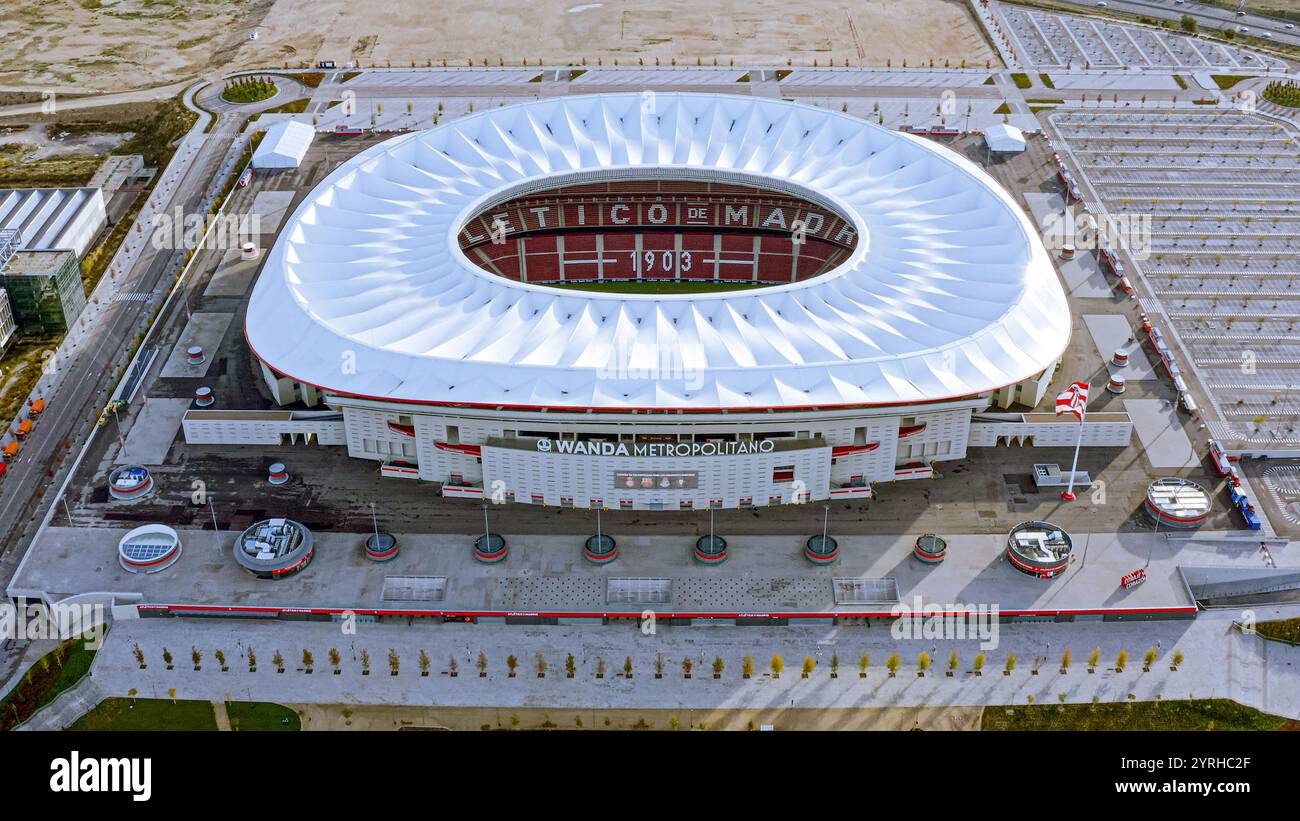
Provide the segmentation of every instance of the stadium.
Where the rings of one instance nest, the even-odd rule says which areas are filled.
[[[933,142],[820,108],[748,96],[648,93],[545,99],[494,109],[378,144],[342,163],[310,192],[289,217],[267,256],[246,314],[245,337],[276,403],[327,407],[341,413],[348,455],[379,463],[381,474],[438,483],[444,496],[566,507],[640,510],[739,508],[870,496],[873,483],[932,476],[936,463],[964,458],[968,448],[1027,438],[1040,445],[1074,446],[1079,425],[997,410],[1034,408],[1046,393],[1070,337],[1070,309],[1048,253],[1017,202],[972,162]],[[1098,424],[1083,445],[1125,445],[1129,433]]]

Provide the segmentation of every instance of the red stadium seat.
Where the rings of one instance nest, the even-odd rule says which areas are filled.
[[[746,186],[683,180],[632,180],[568,186],[532,195],[495,207],[471,221],[460,234],[460,244],[472,260],[505,277],[536,282],[655,279],[782,283],[816,277],[840,263],[852,248],[851,233],[842,233],[843,221],[825,209],[790,196]],[[793,231],[802,224],[807,230],[802,243],[793,243]],[[502,225],[506,231],[504,244],[493,243],[494,228],[499,238]]]
[[[675,244],[675,234],[665,233],[643,233],[642,238],[642,249],[639,255],[639,270],[642,279],[673,279],[677,277],[678,259]]]
[[[604,249],[604,278],[609,279],[620,279],[631,280],[637,278],[636,267],[633,258],[635,254],[635,235],[628,233],[611,233],[602,234]]]
[[[694,280],[714,280],[717,267],[714,262],[716,255],[714,249],[716,235],[712,233],[693,233],[681,233],[681,253],[679,263],[682,278]]]

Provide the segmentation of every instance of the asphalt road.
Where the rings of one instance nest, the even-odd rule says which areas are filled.
[[[98,413],[115,383],[116,366],[137,334],[143,332],[153,308],[172,286],[170,275],[179,268],[183,250],[155,249],[149,244],[125,276],[119,290],[127,294],[150,294],[153,299],[112,301],[92,323],[89,332],[70,361],[59,364],[68,370],[54,391],[47,398],[47,408],[24,443],[20,458],[13,462],[0,488],[0,578],[7,582],[24,550],[45,492],[53,491],[63,457],[76,452],[93,428]],[[163,210],[169,211],[178,206],[188,213],[196,209],[212,184],[212,176],[234,137],[218,130],[206,136]]]
[[[149,299],[113,300],[94,318],[89,310],[82,315],[92,324],[70,361],[58,365],[67,369],[57,387],[46,396],[47,408],[26,440],[19,459],[11,463],[4,482],[0,483],[0,581],[7,585],[37,525],[62,478],[60,470],[84,444],[116,382],[116,375],[136,336],[145,333],[153,308],[164,300],[183,261],[184,249],[155,249],[151,243],[144,247],[116,291],[121,294],[149,294]],[[206,200],[215,194],[223,180],[215,179],[246,115],[305,96],[309,89],[281,77],[277,96],[254,105],[235,105],[221,100],[222,79],[215,78],[195,95],[197,104],[219,118],[211,132],[201,136],[197,153],[188,162],[180,181],[157,213],[169,213],[178,207],[186,214],[207,212]],[[81,100],[82,106],[111,105],[127,101],[123,98],[157,99],[158,89],[102,96]],[[174,95],[177,87],[169,86],[162,90]]]

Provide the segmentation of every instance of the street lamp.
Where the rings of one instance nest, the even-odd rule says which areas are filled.
[[[214,528],[214,541],[216,549],[220,552],[221,548],[221,542],[213,500],[213,494],[209,493],[208,496],[208,501]]]
[[[115,427],[120,448],[125,449],[125,444],[120,425],[120,419],[118,415],[118,406],[119,402],[115,400],[109,406],[113,414],[115,423]]]

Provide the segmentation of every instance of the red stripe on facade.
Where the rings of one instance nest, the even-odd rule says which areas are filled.
[[[435,441],[434,444],[437,449],[468,456],[481,457],[481,446],[468,444],[455,444]]]
[[[195,612],[264,613],[268,615],[303,613],[318,615],[340,615],[346,613],[381,616],[464,617],[490,617],[525,616],[544,618],[641,618],[637,611],[537,611],[453,610],[397,610],[350,608],[305,608],[211,605],[165,605],[137,604],[138,611]],[[802,611],[757,613],[735,612],[688,612],[656,612],[659,619],[682,619],[687,618],[710,619],[759,618],[787,619],[830,618],[900,618],[918,614],[901,614],[889,611]],[[1031,610],[1001,610],[998,615],[1036,617],[1082,615],[1194,614],[1199,611],[1195,605],[1181,606]],[[944,611],[923,616],[957,617],[970,615],[969,611]]]

